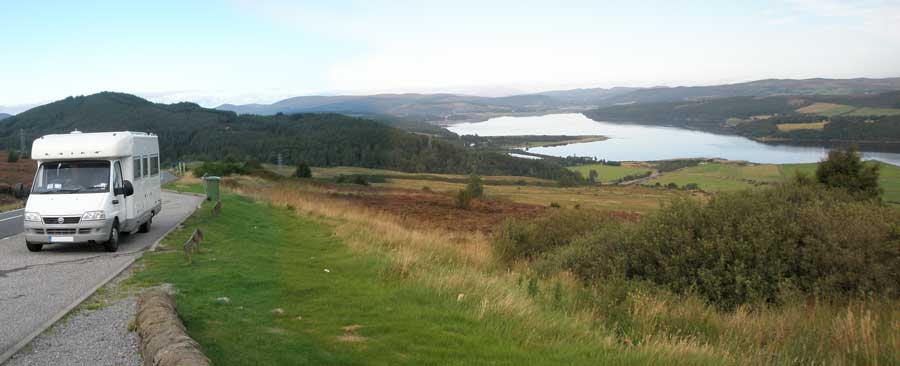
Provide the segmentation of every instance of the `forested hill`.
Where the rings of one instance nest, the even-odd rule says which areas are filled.
[[[607,107],[585,112],[585,116],[598,121],[623,122],[673,126],[720,133],[734,133],[761,140],[773,140],[823,142],[881,142],[900,143],[900,90],[878,94],[841,96],[826,95],[751,97],[747,96],[680,102],[633,104]]]
[[[4,113],[0,113],[0,120],[6,119],[7,118],[12,116],[9,114]]]
[[[553,163],[516,158],[501,153],[468,151],[460,143],[403,131],[374,121],[335,114],[305,114],[264,116],[238,115],[232,112],[207,109],[191,103],[157,104],[129,94],[105,92],[88,96],[71,97],[23,112],[0,123],[0,149],[18,147],[19,130],[23,129],[28,140],[50,133],[66,133],[76,129],[85,132],[129,130],[150,132],[158,134],[163,161],[186,160],[219,160],[227,158],[273,161],[279,153],[289,163],[304,161],[314,166],[352,166],[393,169],[412,172],[463,173],[477,172],[481,174],[533,176],[554,179],[572,176],[569,171]]]

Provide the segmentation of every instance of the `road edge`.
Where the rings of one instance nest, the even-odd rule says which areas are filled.
[[[197,206],[193,211],[175,224],[150,246],[145,249],[135,253],[122,266],[114,271],[110,276],[106,278],[84,295],[55,315],[51,319],[44,323],[33,332],[29,334],[19,342],[0,356],[0,365],[4,364],[14,355],[20,350],[30,343],[38,336],[48,329],[91,296],[100,288],[104,286],[130,266],[147,251],[151,251],[155,249],[161,241],[193,215],[200,206]],[[184,193],[182,192],[172,192],[175,193]]]

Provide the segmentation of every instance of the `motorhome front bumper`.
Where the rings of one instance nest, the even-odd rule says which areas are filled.
[[[78,223],[62,223],[64,224],[52,223],[40,222],[26,221],[24,227],[24,234],[27,242],[44,244],[49,243],[80,243],[94,241],[101,242],[106,241],[109,237],[109,231],[114,220],[81,221],[79,217]]]

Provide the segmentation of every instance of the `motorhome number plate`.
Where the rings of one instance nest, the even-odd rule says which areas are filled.
[[[73,242],[74,238],[70,236],[50,236],[49,239],[50,242]]]

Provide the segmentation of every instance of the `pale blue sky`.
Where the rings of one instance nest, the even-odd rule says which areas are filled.
[[[775,0],[767,1],[322,1],[80,1],[0,0],[0,111],[17,111],[27,105],[106,90],[134,93],[160,102],[193,101],[209,107],[224,103],[271,102],[288,96],[311,94],[444,91],[488,95],[577,87],[592,87],[717,84],[765,78],[852,77],[900,77],[900,1]]]

